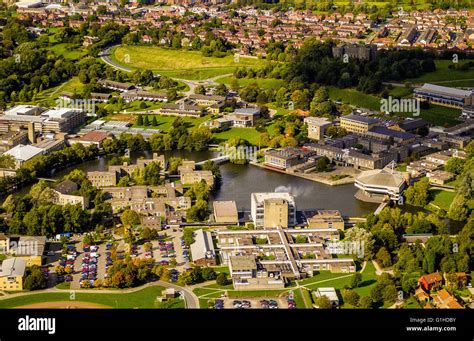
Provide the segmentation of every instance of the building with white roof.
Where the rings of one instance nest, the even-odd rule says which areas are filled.
[[[423,101],[431,102],[437,104],[450,107],[461,108],[465,106],[472,106],[474,102],[474,92],[471,90],[465,90],[431,84],[426,83],[421,87],[414,90],[415,97]]]
[[[406,187],[407,187],[408,173],[399,172],[389,168],[382,169],[379,169],[364,171],[355,178],[355,186],[360,189],[355,195],[357,199],[364,201],[378,203],[388,200],[398,201],[404,199],[401,199],[402,194]]]
[[[191,254],[193,262],[197,265],[202,266],[212,266],[216,265],[216,255],[213,242],[211,233],[207,231],[201,229],[194,232],[194,243],[190,247]]]
[[[315,295],[318,297],[326,296],[329,300],[333,307],[336,308],[339,306],[339,298],[337,295],[335,288],[328,287],[324,287],[322,288],[318,288],[316,291]]]
[[[44,153],[44,149],[40,148],[30,145],[26,145],[20,144],[4,153],[4,155],[11,155],[15,160],[15,164],[16,168],[19,168],[25,162],[35,157]]]
[[[20,258],[10,258],[3,261],[1,266],[0,273],[0,290],[5,290],[14,291],[23,290],[23,279],[25,275],[26,265],[26,261]]]
[[[40,133],[55,132],[68,132],[84,122],[86,115],[84,111],[71,108],[58,108],[46,110],[46,109],[35,106],[27,105],[19,105],[5,111],[3,115],[0,116],[0,131],[6,131],[23,129],[32,124],[35,131]]]

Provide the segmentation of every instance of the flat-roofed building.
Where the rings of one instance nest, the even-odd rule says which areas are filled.
[[[335,288],[329,287],[322,287],[317,289],[315,293],[316,297],[320,298],[318,297],[326,296],[331,304],[333,308],[337,308],[339,305],[339,299],[337,294]]]
[[[103,187],[114,186],[117,184],[117,172],[113,171],[90,171],[88,172],[87,173],[87,178],[91,181],[92,185],[99,188]]]
[[[315,140],[321,140],[324,136],[325,132],[328,127],[332,125],[332,124],[327,118],[317,117],[306,117],[305,119],[304,117],[304,122],[307,126],[308,136],[308,138]]]
[[[0,279],[0,290],[15,291],[19,291],[23,290],[23,280],[25,275],[26,267],[26,263],[24,259],[14,257],[14,258],[5,259],[1,264]]]
[[[340,120],[340,124],[342,128],[346,129],[346,131],[351,132],[363,134],[367,133],[370,129],[379,124],[379,120],[365,116],[355,114],[351,114],[346,116],[341,116]]]
[[[257,263],[255,256],[251,255],[246,255],[242,256],[234,256],[230,257],[229,266],[230,275],[235,289],[240,290],[276,289],[280,288],[284,288],[285,283],[281,277],[281,272],[278,267],[272,264],[265,265],[261,263]]]
[[[238,213],[236,203],[235,201],[214,201],[213,203],[214,219],[216,223],[233,224],[238,224]]]
[[[192,100],[194,102],[198,105],[203,106],[209,106],[222,102],[226,100],[226,97],[223,96],[213,95],[193,94],[192,94],[188,96],[188,99]]]
[[[200,106],[187,104],[179,104],[170,103],[166,104],[163,104],[161,108],[157,111],[163,115],[182,116],[199,117],[203,115],[203,110]]]
[[[286,148],[284,149],[269,149],[265,151],[265,162],[264,160],[265,165],[281,169],[286,169],[288,168],[304,162],[306,160],[301,156],[303,156],[303,152],[297,148]]]
[[[192,259],[194,264],[201,266],[214,266],[217,264],[216,259],[216,255],[214,247],[211,232],[200,229],[194,232],[194,241],[190,247]]]
[[[455,178],[455,174],[453,173],[441,170],[436,170],[432,172],[428,172],[426,175],[429,180],[430,184],[444,185],[449,182],[453,180]]]
[[[471,90],[465,90],[454,88],[431,84],[425,83],[421,88],[415,88],[414,93],[415,97],[423,101],[440,105],[457,108],[461,108],[465,106],[472,106],[474,103],[474,92]]]
[[[256,228],[263,228],[280,226],[285,228],[294,226],[296,223],[296,207],[294,197],[288,193],[272,192],[265,193],[251,193],[251,216]]]
[[[109,139],[113,139],[113,134],[109,133],[111,132],[106,132],[98,130],[93,130],[79,137],[70,139],[69,142],[70,145],[78,143],[87,146],[95,145],[99,148],[102,148],[102,144],[105,140]]]
[[[26,144],[28,141],[28,133],[25,131],[10,131],[1,135],[0,136],[0,152],[4,152],[20,144]]]
[[[190,185],[201,182],[203,179],[209,187],[213,187],[214,185],[214,176],[212,172],[213,171],[205,170],[193,170],[191,171],[187,171],[181,172],[180,177],[181,183],[185,185]]]
[[[344,220],[340,212],[336,210],[318,210],[314,216],[308,218],[308,228],[321,229],[334,228],[340,230],[344,230]]]
[[[131,90],[133,91],[128,91],[121,94],[121,96],[126,102],[130,102],[138,100],[144,100],[154,102],[167,102],[168,98],[166,94],[162,94],[153,92],[138,90]]]

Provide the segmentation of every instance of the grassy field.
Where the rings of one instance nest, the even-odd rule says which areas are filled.
[[[304,284],[307,289],[315,290],[320,287],[334,287],[337,291],[342,289],[350,284],[352,278],[352,274],[334,274],[327,271],[323,271],[317,275],[305,280],[298,282],[302,285],[304,281],[308,281]],[[362,274],[362,281],[359,287],[354,289],[361,297],[369,295],[370,291],[376,283],[376,277],[375,268],[372,262],[368,262]]]
[[[271,78],[270,79],[252,78],[241,78],[237,80],[239,86],[244,87],[249,85],[255,83],[261,88],[268,89],[278,89],[283,86],[284,86],[285,82],[284,80]],[[226,76],[217,79],[215,82],[224,84],[228,86],[230,85],[232,80],[237,78],[230,76]]]
[[[217,133],[214,135],[218,143],[235,137],[239,137],[247,141],[253,145],[258,145],[260,140],[260,133],[253,128],[232,128],[228,130],[223,132]]]
[[[73,60],[78,60],[80,59],[87,54],[87,52],[82,50],[80,46],[68,43],[58,43],[60,44],[55,44],[47,48],[48,50],[53,51],[56,55],[61,56],[62,56],[66,59]]]
[[[380,98],[376,96],[363,93],[354,89],[341,89],[333,87],[329,87],[329,95],[332,100],[359,107],[373,110],[380,111]],[[420,117],[435,125],[444,126],[452,126],[459,123],[458,119],[461,113],[459,109],[444,107],[431,104],[429,108],[420,110]],[[408,89],[404,88],[394,88],[392,96],[400,97],[404,97],[408,95]],[[413,117],[413,113],[396,113],[396,116],[407,117]]]
[[[456,194],[455,192],[446,191],[438,189],[431,189],[430,192],[431,198],[432,196],[432,200],[430,203],[435,205],[447,211],[449,208]],[[474,209],[474,200],[469,200],[467,203],[468,208],[470,209]]]
[[[149,128],[156,128],[161,130],[165,132],[169,132],[172,128],[172,123],[178,118],[175,116],[170,116],[154,115],[156,118],[158,124],[155,126],[146,126]],[[206,115],[199,118],[185,117],[181,118],[185,125],[190,129],[197,127],[202,123],[210,119],[210,115]],[[148,115],[149,120],[150,124],[153,118],[153,115]],[[134,124],[134,127],[139,127],[138,125]],[[134,120],[135,121],[136,117]]]
[[[380,111],[380,99],[376,96],[363,93],[354,89],[342,89],[334,87],[328,87],[329,97],[334,101],[341,102],[345,104],[349,104],[357,107]]]
[[[131,293],[81,293],[80,290],[76,292],[75,300],[79,301],[88,302],[99,304],[113,308],[162,308],[167,307],[184,308],[184,302],[179,298],[171,300],[166,303],[156,303],[156,297],[160,296],[165,287],[159,286],[153,286]],[[40,293],[15,297],[10,299],[4,299],[0,300],[0,308],[10,308],[37,303],[61,301],[70,301],[70,292],[63,293]]]
[[[132,69],[148,69],[160,74],[178,78],[191,79],[204,79],[232,73],[236,68],[245,66],[258,67],[264,64],[264,61],[257,59],[240,57],[238,62],[234,62],[234,57],[229,55],[222,58],[210,57],[205,57],[198,51],[176,50],[150,46],[119,46],[113,49],[111,56],[114,61]]]
[[[450,69],[449,66],[453,64],[452,60],[435,60],[436,67],[436,71],[425,74],[417,78],[409,79],[410,82],[415,83],[437,83],[444,86],[474,86],[474,68],[465,71],[463,70],[458,70]],[[458,64],[462,65],[464,63],[461,59]],[[463,81],[463,85],[459,85],[459,81]]]

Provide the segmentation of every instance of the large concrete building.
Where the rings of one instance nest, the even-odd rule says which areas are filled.
[[[373,202],[377,203],[390,200],[395,201],[403,200],[401,197],[403,192],[407,186],[407,180],[408,173],[404,173],[386,168],[383,169],[366,171],[358,175],[355,180],[355,186],[360,189],[356,194],[356,198],[363,201]]]
[[[329,229],[283,229],[279,227],[259,230],[223,230],[217,232],[217,243],[222,263],[229,266],[235,290],[256,290],[282,287],[291,280],[311,275],[316,271],[327,270],[334,272],[348,273],[355,272],[355,265],[352,258],[333,258],[327,247],[330,243],[339,241],[339,231],[333,228]]]
[[[360,115],[355,114],[351,114],[346,116],[341,116],[340,120],[340,124],[342,128],[346,129],[346,131],[355,133],[364,134],[368,132],[371,128],[379,124],[379,121],[376,119]]]
[[[231,224],[238,224],[238,213],[236,203],[235,201],[213,201],[214,220],[216,223]]]
[[[472,106],[474,103],[474,91],[470,90],[465,90],[454,88],[431,84],[426,83],[421,88],[415,88],[414,93],[415,97],[423,101],[440,105],[457,108],[462,108],[466,106]]]
[[[315,117],[306,117],[303,122],[307,125],[308,133],[308,138],[315,140],[321,140],[324,136],[326,130],[332,123],[325,118]]]
[[[285,228],[292,227],[296,224],[296,207],[294,197],[288,193],[270,192],[265,193],[251,193],[251,216],[256,229],[267,228],[281,227]]]

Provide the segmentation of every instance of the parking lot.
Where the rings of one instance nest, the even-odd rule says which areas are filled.
[[[231,298],[223,298],[219,299],[222,300],[224,309],[288,309],[288,303],[286,298],[276,298],[274,297],[270,298],[260,297],[258,298],[237,298],[239,299]]]

